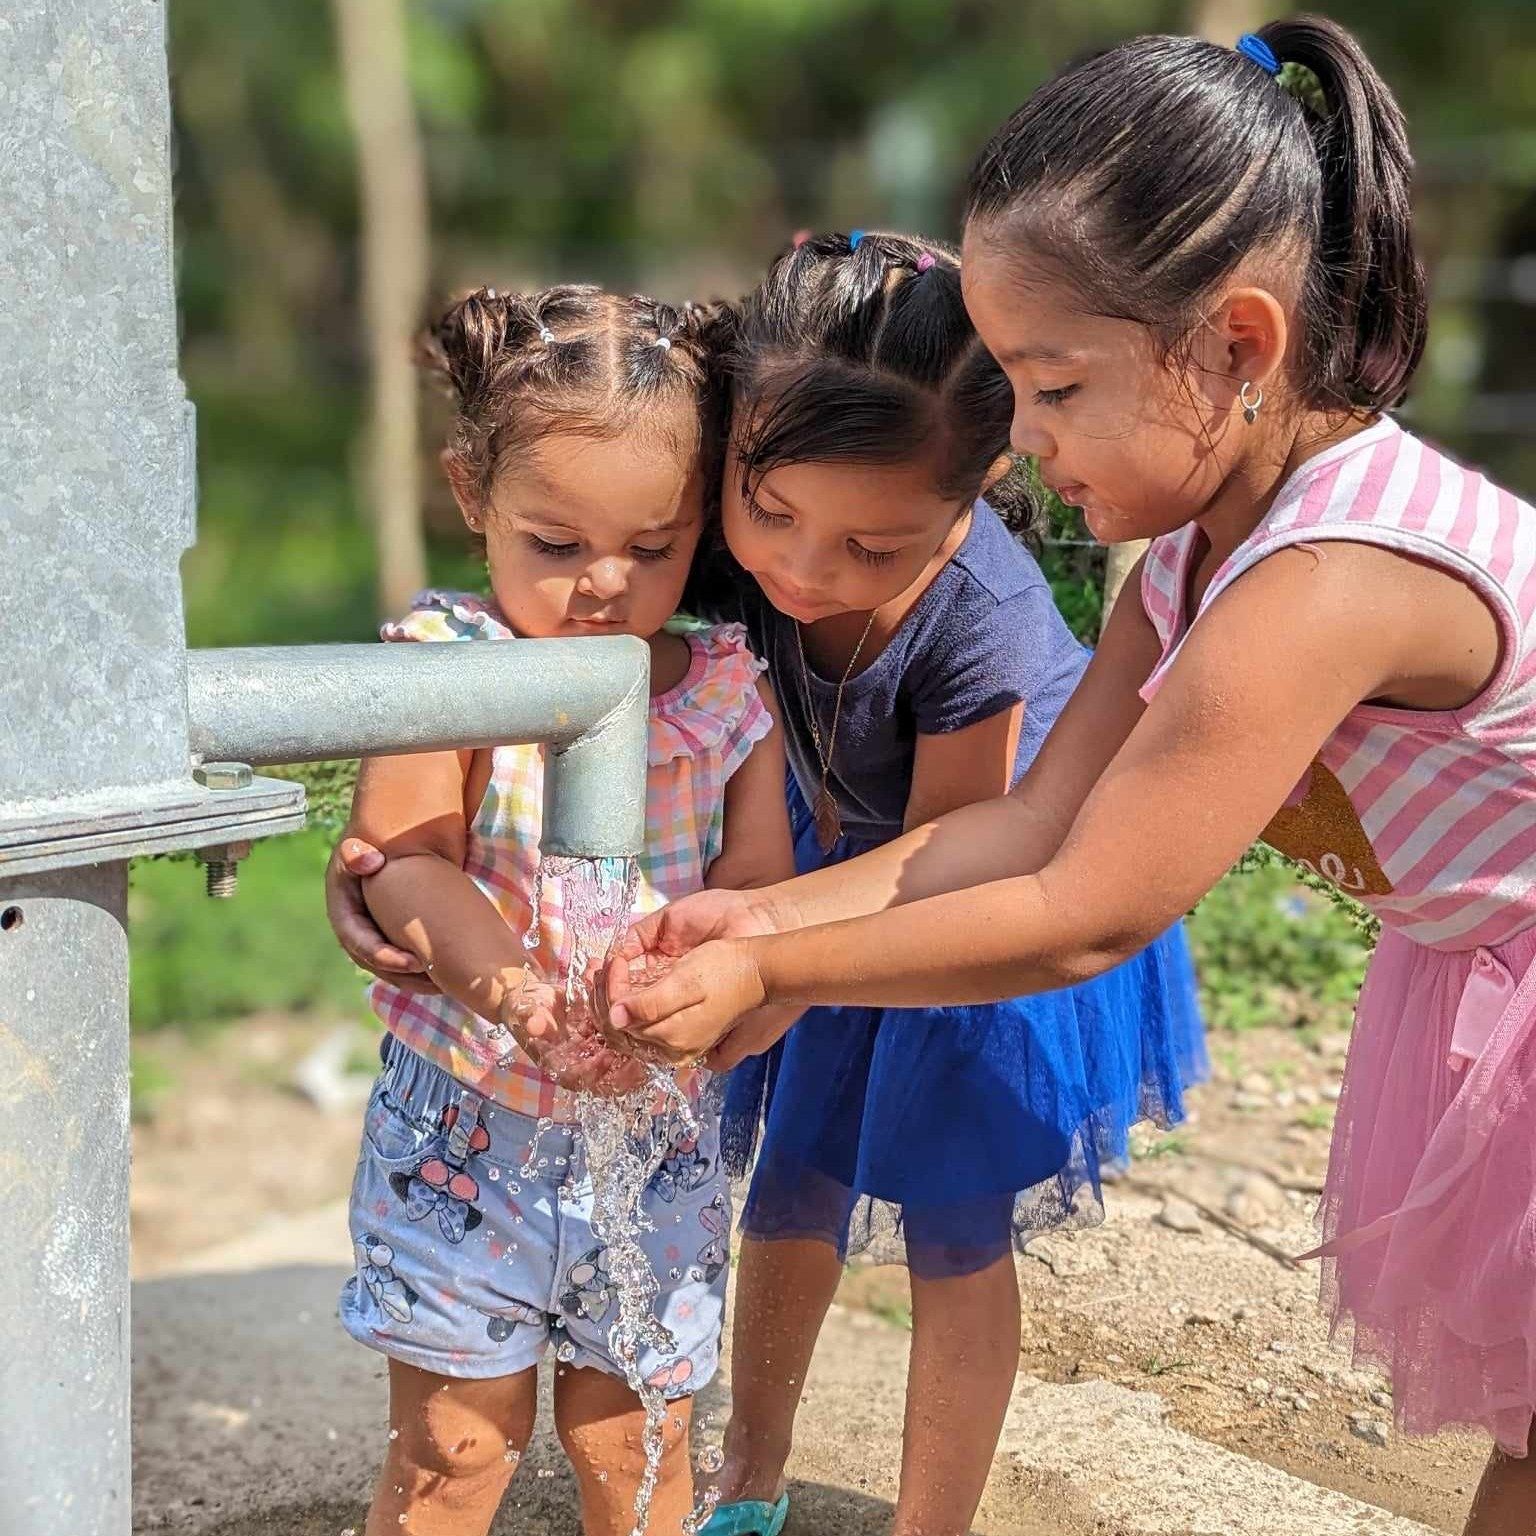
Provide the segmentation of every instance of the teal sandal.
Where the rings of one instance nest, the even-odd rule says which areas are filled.
[[[780,1536],[788,1515],[789,1499],[787,1492],[774,1503],[754,1499],[719,1505],[700,1531],[698,1536]]]

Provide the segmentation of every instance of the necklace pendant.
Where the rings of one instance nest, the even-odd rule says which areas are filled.
[[[813,809],[813,821],[818,843],[823,853],[830,853],[842,834],[841,819],[836,800],[824,783],[816,797]]]

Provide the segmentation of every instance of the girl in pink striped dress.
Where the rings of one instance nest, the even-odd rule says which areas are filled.
[[[1142,37],[1069,68],[1035,94],[996,135],[971,174],[963,265],[966,307],[1014,387],[1013,442],[1104,541],[1152,540],[1138,578],[1033,768],[1009,797],[969,807],[862,857],[766,891],[697,895],[639,923],[609,976],[614,1026],[681,1055],[712,1047],[719,1066],[762,1044],[761,1015],[736,1037],[732,1023],[767,1003],[901,1006],[973,1003],[1079,982],[1134,952],[1198,900],[1259,836],[1371,906],[1385,927],[1360,1003],[1323,1206],[1325,1296],[1361,1354],[1390,1368],[1402,1427],[1481,1424],[1498,1443],[1466,1530],[1484,1536],[1536,1529],[1536,1458],[1529,1458],[1536,1374],[1536,509],[1406,433],[1385,411],[1402,400],[1422,352],[1427,301],[1410,231],[1410,160],[1399,108],[1353,38],[1331,22],[1306,18],[1269,25],[1231,50],[1191,38]],[[653,986],[628,972],[649,951],[675,962]]]

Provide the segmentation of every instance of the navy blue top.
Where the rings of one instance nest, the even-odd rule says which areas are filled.
[[[837,801],[845,834],[883,842],[900,835],[911,786],[917,734],[941,734],[975,724],[1023,701],[1025,707],[1015,764],[1015,780],[1029,766],[1088,663],[1088,654],[1067,629],[1040,566],[984,502],[977,502],[966,537],[874,661],[847,682],[828,784]],[[747,579],[742,605],[754,651],[765,660],[784,717],[787,758],[807,804],[813,804],[822,778],[809,713],[814,708],[823,743],[829,737],[837,688],[806,658],[811,694],[807,699],[794,620],[774,609],[754,582]]]

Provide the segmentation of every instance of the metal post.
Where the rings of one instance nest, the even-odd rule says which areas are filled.
[[[8,1536],[126,1536],[130,1528],[128,1127],[126,864],[114,863],[0,881],[0,1220],[0,1313],[7,1319],[0,1357],[0,1531]]]

